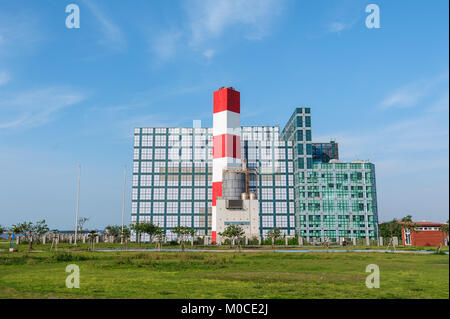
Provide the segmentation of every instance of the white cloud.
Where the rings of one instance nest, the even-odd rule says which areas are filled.
[[[8,73],[4,71],[0,71],[0,86],[4,85],[10,81],[10,77]]]
[[[0,118],[2,118],[2,122],[0,122],[0,129],[23,128],[29,128],[43,125],[51,121],[55,118],[57,112],[65,108],[83,101],[85,97],[78,92],[62,88],[53,87],[44,89],[35,90],[24,92],[5,98],[0,97]]]
[[[117,50],[122,51],[126,46],[126,41],[122,31],[105,13],[104,10],[101,9],[91,1],[82,1],[89,9],[98,21],[101,27],[101,30],[103,34],[103,37],[100,41],[101,44],[105,45]]]
[[[188,2],[189,25],[191,30],[191,41],[195,44],[203,42],[205,40],[221,36],[226,30],[230,30],[234,26],[239,26],[243,28],[243,33],[246,38],[253,39],[260,39],[266,35],[271,24],[275,17],[279,15],[284,5],[284,1],[278,0],[193,0]]]
[[[412,86],[407,86],[409,87],[402,88],[393,93],[383,100],[379,105],[383,108],[394,108],[392,107],[404,108],[416,106],[418,101],[426,94],[425,90],[418,87]]]
[[[329,25],[329,32],[335,33],[339,33],[348,27],[347,25],[341,22],[334,22]]]
[[[213,57],[216,53],[216,49],[211,47],[213,41],[225,36],[230,37],[240,37],[249,40],[259,40],[266,36],[269,32],[275,18],[281,14],[285,4],[285,0],[190,0],[185,2],[185,7],[186,19],[180,23],[183,27],[179,27],[170,31],[164,30],[159,34],[151,38],[151,42],[150,49],[162,60],[166,60],[175,56],[178,50],[189,48],[201,53],[205,57],[209,59]]]
[[[209,59],[213,57],[215,53],[216,52],[212,49],[208,49],[204,51],[203,54],[205,57]]]
[[[379,106],[384,109],[393,108],[407,108],[416,106],[421,100],[430,95],[430,92],[440,86],[443,82],[448,81],[448,73],[444,73],[446,74],[440,75],[435,78],[424,81],[416,81],[396,90],[382,100]]]

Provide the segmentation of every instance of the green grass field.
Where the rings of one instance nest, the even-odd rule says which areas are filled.
[[[81,251],[63,252],[36,251],[31,253],[22,248],[19,253],[0,252],[0,298],[421,298],[449,298],[449,256],[433,254],[354,253],[350,252],[334,253],[330,252],[298,253],[260,252],[144,252],[85,252]],[[66,274],[65,269],[68,264],[77,264],[80,268],[80,289],[69,289],[65,287]],[[368,289],[365,285],[366,274],[365,269],[368,264],[377,264],[380,269],[380,289]]]

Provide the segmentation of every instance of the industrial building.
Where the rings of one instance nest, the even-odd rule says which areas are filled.
[[[328,237],[331,242],[354,238],[376,239],[378,230],[375,166],[366,160],[347,163],[339,161],[338,144],[333,141],[326,143],[313,142],[312,135],[311,109],[306,107],[296,108],[282,131],[276,126],[240,126],[240,93],[232,88],[221,88],[213,94],[213,128],[204,128],[196,124],[192,127],[146,127],[134,128],[134,143],[131,222],[150,221],[164,228],[168,240],[176,237],[170,230],[179,225],[195,228],[198,236],[206,236],[213,242],[218,240],[218,235],[228,224],[240,224],[245,230],[247,235],[264,237],[270,229],[277,227],[287,236],[299,235],[309,242],[322,242]]]

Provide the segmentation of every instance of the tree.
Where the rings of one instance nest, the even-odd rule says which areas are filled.
[[[401,221],[402,222],[412,222],[412,217],[411,215],[407,215],[407,216],[402,218]]]
[[[401,232],[402,226],[398,223],[401,222],[403,223],[412,222],[412,217],[411,215],[407,215],[399,220],[395,218],[393,220],[379,224],[379,235],[384,238],[389,238],[392,240],[393,237],[396,237],[401,238]]]
[[[7,231],[7,229],[1,225],[0,226],[0,235],[1,235]],[[10,234],[10,238],[12,242],[12,237]],[[11,246],[12,248],[12,245]]]
[[[22,224],[16,224],[11,226],[10,231],[15,234],[17,234],[17,236],[22,233],[23,229],[22,228]],[[13,244],[12,240],[13,242],[13,238],[11,235],[11,248]]]
[[[157,226],[150,222],[145,222],[140,224],[141,226],[141,232],[149,235],[149,239],[150,243],[153,241],[153,237],[155,234],[155,233]]]
[[[448,238],[449,234],[449,221],[447,221],[447,223],[440,226],[440,230],[443,234],[442,239],[440,245],[438,249],[438,254],[442,248],[442,247],[445,243],[445,240]]]
[[[113,237],[113,242],[115,242],[117,237],[119,237],[119,236],[121,232],[121,226],[117,225],[108,225],[105,229],[106,234]]]
[[[329,238],[328,234],[325,238],[324,244],[327,249],[328,252],[329,246]]]
[[[230,239],[230,249],[236,240],[238,240],[238,248],[240,252],[241,247],[240,240],[244,235],[245,233],[242,227],[238,225],[228,225],[224,231],[225,232],[219,233],[220,236],[225,237]]]
[[[91,230],[88,234],[88,250],[90,250],[94,251],[94,247],[95,239],[98,235],[98,232],[95,230]]]
[[[83,217],[82,217],[78,219],[78,232],[81,234],[84,228],[85,223],[89,220],[89,218]]]
[[[52,250],[55,244],[55,251],[57,251],[58,239],[57,241],[58,237],[58,232],[60,232],[56,229],[54,229],[51,231],[52,235],[52,244],[50,250]]]
[[[410,233],[417,232],[418,232],[417,228],[419,225],[409,220],[411,216],[408,216],[402,219],[400,222],[395,219],[389,224],[390,235],[390,239],[389,243],[387,247],[388,248],[392,245],[395,251],[395,247],[393,242],[393,238],[395,237],[402,238],[402,229],[409,230]],[[393,223],[395,222],[396,224]]]
[[[22,234],[23,230],[22,224],[16,224],[12,225],[12,226],[10,230],[12,230],[10,231],[16,234]]]
[[[281,232],[279,228],[276,227],[268,231],[267,236],[269,238],[271,238],[272,245],[272,249],[274,248],[274,244],[276,240],[277,239],[281,237]]]
[[[392,237],[396,237],[400,238],[401,236],[401,225],[399,224],[397,219],[393,219],[392,221],[388,222],[380,223],[379,226],[379,235],[384,238],[390,238],[392,242]]]
[[[154,235],[155,235],[155,231],[157,226],[150,222],[140,222],[142,223],[131,224],[130,227],[136,234],[139,247],[141,246],[141,240],[142,234],[148,234],[150,238],[150,242],[151,242]]]
[[[157,238],[157,243],[158,241],[157,249],[161,249],[162,247],[162,243],[164,236],[164,231],[161,227],[157,226],[156,227],[155,231],[155,235]]]
[[[193,236],[195,233],[197,231],[188,227],[182,226],[177,226],[171,231],[176,234],[177,234],[181,244],[181,248],[183,252],[185,248],[184,240],[185,236],[189,235]]]
[[[27,227],[27,223],[25,222],[21,223],[12,225],[11,230],[14,233],[18,235],[21,235],[19,234],[25,235],[25,232]]]
[[[49,228],[45,222],[45,220],[41,220],[34,224],[34,229],[33,231],[35,235],[39,237],[44,234],[48,232],[49,230]]]
[[[30,250],[34,249],[32,248],[33,240],[36,235],[40,235],[44,233],[48,232],[49,229],[44,219],[35,223],[29,222],[24,222],[20,224],[13,225],[12,227],[12,231],[16,233],[25,235],[29,243],[29,250]]]
[[[130,229],[134,231],[136,235],[139,247],[141,246],[141,242],[142,228],[142,223],[135,223],[130,225]]]
[[[122,243],[125,244],[125,248],[127,248],[127,244],[128,240],[131,235],[131,232],[129,228],[125,225],[124,224],[123,229],[122,228],[120,234],[122,241]]]

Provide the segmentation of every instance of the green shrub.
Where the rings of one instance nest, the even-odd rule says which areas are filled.
[[[28,256],[26,255],[22,255],[24,256],[16,257],[7,256],[0,258],[0,265],[18,265],[25,264],[28,258]]]
[[[60,262],[80,261],[88,260],[91,259],[86,256],[85,255],[73,254],[69,252],[55,252],[52,257],[53,260]]]

